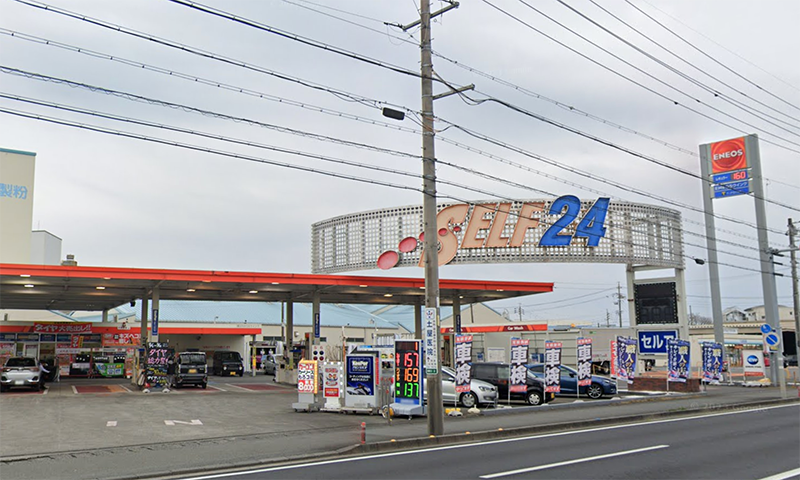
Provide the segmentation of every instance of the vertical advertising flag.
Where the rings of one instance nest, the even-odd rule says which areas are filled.
[[[527,370],[528,356],[529,340],[511,338],[511,344],[510,357],[511,369],[509,383],[509,392],[527,392]]]
[[[614,379],[618,378],[618,355],[617,344],[616,340],[611,340],[610,343],[610,374]]]
[[[668,381],[685,383],[689,375],[690,362],[689,341],[678,339],[668,339],[667,344],[668,370]]]
[[[578,386],[590,386],[592,382],[591,361],[592,362],[592,338],[577,338],[577,360],[578,382]]]
[[[708,342],[703,344],[702,348],[703,360],[703,378],[706,383],[718,384],[722,380],[723,354],[722,356],[723,349],[721,343],[716,343]]]
[[[637,339],[626,337],[618,336],[616,341],[617,345],[618,378],[626,380],[630,384],[632,384],[635,376],[636,360],[636,349]]]
[[[555,393],[560,393],[561,363],[561,354],[562,342],[553,342],[547,341],[545,344],[545,392],[548,393],[552,392]]]
[[[456,376],[455,390],[459,393],[470,391],[472,347],[473,335],[457,335],[455,338],[455,354]]]

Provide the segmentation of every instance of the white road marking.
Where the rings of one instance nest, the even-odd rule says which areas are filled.
[[[492,474],[483,475],[478,478],[491,479],[514,475],[564,466],[609,458],[655,450],[669,447],[669,445],[659,445],[655,446],[606,454],[559,462],[555,463],[520,469]]]
[[[757,407],[750,409],[660,420],[645,422],[610,426],[571,431],[494,440],[477,443],[453,445],[386,453],[357,457],[321,461],[299,464],[265,468],[187,478],[182,480],[206,480],[258,473],[262,473],[318,466],[330,465],[342,463],[353,462],[440,451],[479,447],[485,445],[498,444],[547,438],[634,427],[684,421],[691,421],[699,419],[764,411],[782,408],[798,407],[797,403],[767,407]]]
[[[117,425],[117,421],[107,421],[107,427],[116,427]]]
[[[243,391],[250,393],[254,393],[254,390],[252,390],[232,384],[224,384],[229,387],[233,387],[238,390]]]
[[[201,421],[198,419],[194,419],[188,422],[186,421],[174,420],[164,420],[165,425],[170,426],[175,426],[176,424],[189,425],[203,425]]]
[[[130,389],[123,385],[118,385],[128,393],[132,393],[132,391]]]
[[[78,392],[78,391],[75,385],[72,385],[71,387],[75,395],[76,394],[77,396]]]
[[[776,474],[769,477],[766,477],[760,480],[783,480],[794,477],[800,476],[800,468]]]

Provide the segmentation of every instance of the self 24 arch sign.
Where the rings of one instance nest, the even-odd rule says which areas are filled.
[[[665,207],[612,200],[606,197],[582,200],[572,194],[550,199],[499,201],[478,201],[467,203],[438,204],[437,237],[439,248],[439,264],[467,264],[544,262],[617,263],[679,268],[684,264],[680,213]],[[399,266],[420,266],[424,263],[422,226],[424,222],[422,207],[416,205],[382,209],[345,215],[315,223],[312,227],[312,272],[317,273],[332,273],[376,268],[387,269]]]

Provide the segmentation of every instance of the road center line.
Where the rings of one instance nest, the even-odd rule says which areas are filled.
[[[800,468],[780,473],[761,479],[762,480],[783,480],[798,476],[800,476]]]
[[[610,458],[660,449],[666,448],[670,445],[658,445],[656,446],[648,447],[600,455],[565,461],[555,463],[520,469],[492,474],[483,475],[478,478],[491,479],[531,472],[586,462]]]

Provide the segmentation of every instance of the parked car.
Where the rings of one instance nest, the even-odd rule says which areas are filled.
[[[278,365],[273,356],[273,354],[265,354],[261,360],[265,374],[270,375],[274,375],[278,369]]]
[[[208,378],[207,371],[207,360],[205,352],[188,351],[175,354],[175,371],[174,386],[179,387],[187,385],[197,385],[207,389]]]
[[[794,366],[798,366],[798,355],[794,354],[795,355],[785,355],[784,358],[784,367]]]
[[[605,395],[613,395],[617,393],[617,387],[615,381],[607,377],[596,375],[592,375],[592,381],[591,385],[580,387],[580,395],[584,395],[592,399],[597,399],[601,398]],[[555,395],[560,396],[576,396],[578,377],[577,371],[573,368],[561,365],[560,392]],[[527,366],[531,372],[539,378],[544,379],[544,364],[532,364]]]
[[[30,357],[10,357],[6,362],[0,371],[0,391],[6,391],[12,388],[22,387],[27,388],[32,388],[37,391],[41,390],[42,384],[40,380],[40,372],[39,363],[37,359]]]
[[[511,372],[511,365],[507,363],[493,362],[477,362],[472,364],[472,377],[489,383],[497,387],[497,394],[500,401],[509,397],[509,380]],[[536,377],[527,369],[525,369],[526,379],[526,392],[511,392],[510,399],[522,400],[531,405],[541,405],[554,399],[554,394],[550,393],[545,394],[544,389],[544,381]]]
[[[442,398],[444,406],[456,404],[456,399],[458,399],[458,404],[466,408],[470,408],[481,405],[495,405],[497,398],[497,388],[491,384],[474,378],[470,380],[470,392],[465,392],[457,393],[455,389],[456,373],[451,367],[444,367],[441,369],[442,377]],[[423,382],[423,387],[425,398],[427,397],[427,387]]]
[[[244,371],[242,358],[238,351],[226,351],[220,350],[213,353],[213,374],[227,376],[243,375]]]

